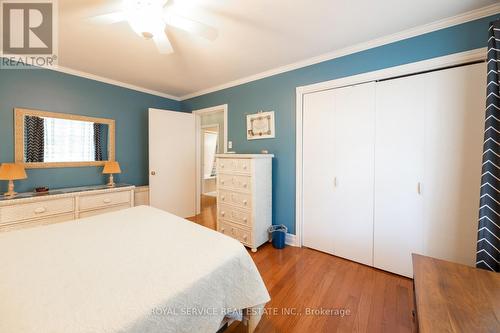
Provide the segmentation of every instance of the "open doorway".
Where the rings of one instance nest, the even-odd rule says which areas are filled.
[[[216,187],[217,177],[215,161],[216,161],[216,154],[227,153],[227,105],[222,105],[192,112],[196,115],[196,123],[197,133],[196,137],[197,149],[197,181],[196,206],[197,214],[203,214],[207,213],[211,215],[216,214],[216,204],[217,196]]]

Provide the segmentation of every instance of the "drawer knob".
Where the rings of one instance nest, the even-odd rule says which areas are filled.
[[[112,202],[112,200],[108,198],[104,199],[103,202],[107,204]]]
[[[245,171],[247,169],[247,165],[244,165],[243,168]]]
[[[246,242],[247,239],[247,235],[244,235],[243,238]]]
[[[224,184],[226,182],[223,180],[221,180],[221,184]]]
[[[34,211],[34,213],[39,214],[46,212],[46,208],[44,207],[38,207],[40,208],[36,208]]]
[[[245,183],[243,185],[244,188],[247,188],[248,185]]]
[[[243,219],[244,222],[247,222],[247,218],[245,216]]]
[[[225,217],[223,216],[225,216],[225,212],[223,212],[225,211],[221,212],[221,216]]]
[[[221,200],[224,201],[225,200],[225,196],[221,196]]]
[[[224,168],[224,164],[222,162],[220,165],[221,168]]]
[[[221,233],[225,233],[225,229],[223,228],[221,228]]]
[[[247,203],[247,200],[244,200],[243,203],[245,205],[247,205],[248,201]]]

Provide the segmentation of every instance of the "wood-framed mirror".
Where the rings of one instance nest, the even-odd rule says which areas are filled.
[[[102,166],[107,161],[115,161],[115,121],[111,119],[89,117],[85,116],[19,108],[14,108],[15,141],[15,162],[24,164],[26,168],[50,168],[96,166]]]

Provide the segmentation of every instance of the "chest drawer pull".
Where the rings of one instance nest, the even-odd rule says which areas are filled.
[[[243,204],[246,206],[248,203],[248,201],[247,200],[243,200]]]
[[[107,204],[108,204],[112,202],[113,201],[109,198],[106,198],[102,201]]]
[[[244,222],[247,222],[247,218],[245,216],[243,219]]]
[[[221,212],[221,216],[225,217],[223,216],[225,216],[225,212],[223,211]]]
[[[34,212],[36,214],[41,214],[46,212],[48,210],[44,207],[39,207],[35,209]]]

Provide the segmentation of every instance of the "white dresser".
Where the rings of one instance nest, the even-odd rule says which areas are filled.
[[[273,155],[267,154],[218,154],[217,159],[217,230],[240,241],[246,246],[250,247],[253,253],[257,251],[257,247],[268,241],[269,237],[267,229],[272,225],[272,161]]]
[[[68,221],[123,209],[129,208],[134,206],[134,186],[122,184],[118,184],[116,187],[110,188],[106,186],[96,186],[54,190],[47,194],[41,195],[37,195],[33,193],[23,193],[12,199],[0,198],[0,232],[34,226]]]

